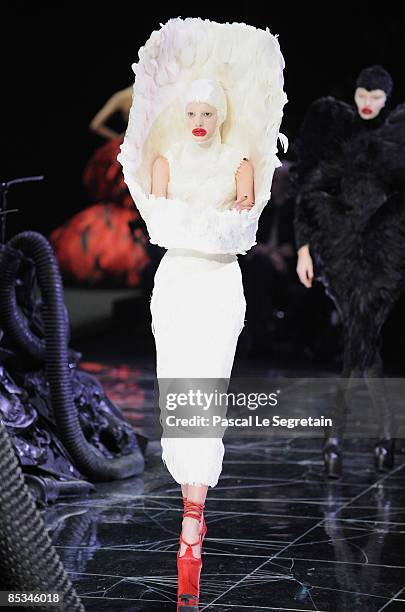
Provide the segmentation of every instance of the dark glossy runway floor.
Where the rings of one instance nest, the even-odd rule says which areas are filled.
[[[344,458],[344,477],[339,481],[324,481],[319,440],[285,439],[238,441],[233,438],[226,444],[224,467],[218,486],[210,490],[206,506],[207,535],[204,545],[200,611],[231,612],[257,610],[339,612],[398,612],[405,609],[405,455],[397,454],[394,468],[390,474],[376,474],[372,464],[372,444],[347,442]],[[176,609],[176,558],[182,506],[179,486],[171,478],[160,459],[160,442],[156,438],[148,444],[145,473],[140,477],[120,482],[98,485],[95,492],[85,499],[57,505],[47,511],[46,520],[59,553],[87,610],[116,612],[155,611],[172,611]],[[96,369],[110,396],[117,401],[133,424],[145,432],[152,431],[156,413],[146,408],[153,383],[153,360],[140,359],[127,366],[115,364],[115,369],[98,366],[92,354],[85,367]],[[248,373],[240,363],[239,372]]]
[[[366,453],[347,454],[346,475],[339,484],[325,483],[320,476],[320,465],[317,448],[265,448],[253,443],[248,449],[238,445],[228,448],[223,475],[218,486],[210,492],[206,514],[208,533],[204,546],[201,610],[313,610],[338,612],[360,610],[368,611],[405,609],[404,529],[405,525],[405,471],[403,462],[388,476],[376,477],[369,467]],[[144,477],[118,484],[98,487],[97,493],[80,503],[59,506],[54,511],[65,520],[59,527],[55,542],[87,610],[129,611],[142,610],[175,610],[176,560],[181,501],[178,489],[170,480],[157,455],[158,450],[155,445],[156,455],[150,455]]]

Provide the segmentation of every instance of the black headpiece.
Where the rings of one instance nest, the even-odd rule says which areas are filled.
[[[391,76],[384,68],[379,65],[374,65],[364,69],[360,72],[356,82],[356,87],[362,87],[370,91],[376,89],[380,89],[384,91],[389,98],[392,90],[393,84]]]

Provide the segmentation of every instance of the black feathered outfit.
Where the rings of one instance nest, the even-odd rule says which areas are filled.
[[[390,111],[385,106],[374,119],[366,120],[361,118],[356,108],[332,97],[323,97],[311,104],[295,146],[297,159],[295,182],[297,193],[294,224],[297,249],[308,243],[314,266],[314,277],[322,282],[340,314],[344,336],[343,377],[382,377],[382,366],[379,350],[382,326],[405,284],[405,103]],[[370,90],[377,88],[375,82],[366,81],[367,71],[363,71],[363,82],[359,77],[357,84]],[[390,95],[390,84],[383,84],[382,88]],[[383,415],[381,427],[388,426]]]

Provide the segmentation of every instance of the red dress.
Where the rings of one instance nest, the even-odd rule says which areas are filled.
[[[73,285],[107,287],[136,287],[142,284],[142,273],[151,264],[151,258],[148,253],[148,237],[145,225],[124,183],[121,165],[116,159],[122,139],[115,139],[105,143],[96,150],[85,167],[83,181],[92,201],[96,203],[81,211],[51,233],[49,239],[53,247],[65,282]]]

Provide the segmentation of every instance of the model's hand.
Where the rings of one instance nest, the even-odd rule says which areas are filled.
[[[240,211],[245,209],[249,210],[254,206],[254,202],[247,201],[247,196],[241,196],[241,197],[232,203],[231,209],[235,209]]]
[[[303,285],[308,288],[312,287],[313,275],[313,266],[312,259],[310,255],[308,245],[303,245],[298,251],[298,257],[297,266],[296,270],[300,280]]]

